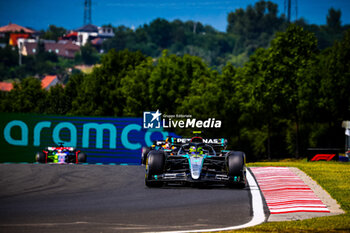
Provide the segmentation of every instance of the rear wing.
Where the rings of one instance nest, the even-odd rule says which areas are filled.
[[[49,151],[61,150],[65,150],[74,151],[75,148],[73,147],[63,147],[59,146],[61,147],[47,147],[46,149]]]

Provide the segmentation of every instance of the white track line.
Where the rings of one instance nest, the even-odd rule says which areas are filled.
[[[209,229],[192,230],[184,231],[168,231],[158,232],[161,233],[177,233],[198,232],[208,232],[223,231],[240,229],[250,227],[261,224],[265,221],[265,217],[263,203],[260,191],[258,186],[255,180],[248,169],[247,170],[247,179],[249,186],[252,198],[253,217],[250,222],[247,223],[242,225],[235,226],[223,228]]]

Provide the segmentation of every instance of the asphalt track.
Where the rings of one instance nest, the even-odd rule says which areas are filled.
[[[251,196],[249,188],[241,189],[231,189],[224,187],[198,187],[166,186],[162,188],[147,188],[144,184],[144,166],[90,165],[27,164],[0,164],[0,232],[132,232],[179,231],[219,228],[241,225],[249,222],[252,218]]]

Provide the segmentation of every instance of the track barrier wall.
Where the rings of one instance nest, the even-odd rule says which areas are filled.
[[[46,147],[51,146],[58,146],[58,143],[63,142],[65,146],[72,146],[86,153],[88,158],[87,163],[94,163],[140,164],[141,158],[141,151],[143,146],[150,146],[154,140],[161,140],[165,139],[167,135],[176,136],[175,134],[166,132],[161,129],[142,129],[143,118],[137,118],[90,117],[23,114],[0,113],[0,162],[35,162],[35,156],[36,152],[41,151]]]

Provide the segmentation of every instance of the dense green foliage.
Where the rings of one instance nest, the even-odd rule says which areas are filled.
[[[148,25],[138,28],[134,31],[123,26],[115,28],[115,37],[105,41],[103,45],[104,50],[116,49],[117,51],[127,49],[131,51],[140,51],[148,56],[157,57],[161,56],[163,49],[168,49],[169,53],[179,55],[189,54],[201,57],[209,64],[214,66],[218,66],[225,63],[227,59],[225,57],[232,53],[235,40],[234,37],[225,33],[218,32],[210,26],[204,26],[199,22],[195,22],[191,21],[185,22],[178,20],[172,22],[162,19],[156,19]]]
[[[275,32],[285,29],[287,25],[287,22],[283,15],[280,18],[278,15],[278,6],[271,2],[260,1],[253,6],[248,6],[246,10],[242,9],[238,9],[234,12],[228,13],[228,23],[227,32],[237,35],[239,39],[236,45],[236,52],[244,52],[245,49],[249,49],[248,52],[251,52],[261,47],[267,47],[271,39]]]
[[[59,57],[54,53],[46,52],[42,43],[38,43],[37,48],[37,53],[34,55],[22,56],[22,65],[19,65],[19,56],[18,49],[8,46],[4,48],[0,48],[0,81],[7,80],[20,80],[30,76],[38,76],[51,75],[49,74],[57,75],[63,80],[67,79],[70,72],[66,69],[73,67],[76,63],[71,60]]]
[[[62,27],[58,27],[54,25],[49,25],[49,28],[45,31],[42,30],[41,33],[41,38],[44,39],[49,40],[53,40],[58,41],[58,39],[64,35],[67,31],[66,29]]]
[[[327,50],[320,51],[317,47],[317,39],[313,34],[292,23],[286,31],[277,33],[268,49],[259,48],[242,67],[238,69],[231,64],[224,66],[221,73],[211,68],[200,58],[188,55],[180,56],[169,54],[168,50],[164,50],[161,57],[155,60],[139,52],[121,51],[110,50],[101,60],[101,66],[95,67],[91,74],[76,74],[70,78],[65,88],[57,86],[45,91],[39,88],[39,81],[34,78],[27,78],[16,84],[14,90],[1,94],[0,111],[7,112],[29,112],[53,114],[69,114],[103,116],[134,116],[141,117],[143,111],[159,109],[164,114],[189,114],[198,119],[216,118],[222,120],[222,129],[207,130],[207,135],[228,137],[233,148],[245,150],[250,160],[303,154],[306,148],[312,146],[327,147],[343,147],[344,135],[340,122],[350,116],[350,76],[350,29],[343,38]],[[186,132],[176,131],[180,134]]]
[[[100,59],[100,57],[97,51],[92,45],[90,42],[89,42],[82,46],[81,45],[80,52],[76,53],[75,56],[74,60],[75,64],[81,64],[92,65],[98,63]]]
[[[269,1],[260,1],[243,9],[239,9],[229,13],[227,18],[228,24],[226,32],[220,32],[208,25],[204,25],[199,22],[190,21],[184,22],[177,20],[170,22],[163,19],[156,19],[149,24],[141,26],[135,30],[122,26],[114,28],[115,33],[115,37],[105,41],[103,45],[104,50],[107,51],[113,48],[117,51],[127,49],[131,51],[140,51],[145,54],[152,57],[161,57],[163,49],[167,49],[170,54],[175,54],[181,56],[187,54],[200,57],[210,66],[220,71],[229,62],[236,66],[242,66],[258,48],[268,48],[277,31],[283,31],[287,28],[288,24],[286,17],[278,14],[278,5]],[[315,33],[318,40],[318,49],[324,49],[331,46],[335,40],[340,40],[343,32],[349,27],[341,25],[341,11],[331,8],[328,13],[327,18],[327,25],[320,26],[307,24],[304,19],[297,20],[296,24],[301,26],[311,32]]]
[[[23,64],[18,66],[18,52],[9,47],[0,48],[0,80],[8,79],[17,80],[11,92],[0,92],[0,112],[30,112],[34,113],[103,116],[124,116],[141,117],[143,111],[158,110],[166,114],[190,114],[195,118],[204,120],[214,118],[222,121],[222,128],[207,130],[208,136],[220,136],[228,138],[233,149],[246,151],[250,160],[291,156],[303,156],[307,147],[344,147],[344,133],[340,122],[350,118],[350,29],[341,25],[341,12],[330,8],[326,26],[309,25],[302,19],[293,24],[288,24],[284,16],[277,16],[277,5],[270,2],[261,1],[245,9],[238,9],[228,15],[227,33],[219,32],[209,26],[205,26],[198,22],[176,20],[172,22],[162,19],[158,19],[135,30],[124,27],[115,28],[115,37],[104,41],[103,49],[108,52],[100,58],[95,49],[89,43],[82,47],[74,61],[59,58],[55,55],[44,51],[42,45],[38,44],[38,53],[34,56],[23,57]],[[70,78],[65,86],[56,86],[47,91],[40,89],[40,79],[26,76],[40,76],[51,73]],[[92,64],[100,61],[100,65],[95,67],[90,74],[70,74],[67,68],[79,63]],[[63,28],[50,27],[44,36],[53,40],[63,33]],[[176,130],[180,134],[188,134],[186,130]]]
[[[244,9],[238,9],[227,14],[227,32],[221,32],[208,25],[204,25],[199,22],[191,21],[184,22],[179,20],[169,21],[159,18],[134,30],[123,26],[114,28],[115,36],[104,41],[102,49],[107,52],[111,49],[118,51],[127,50],[132,51],[140,51],[147,56],[158,58],[162,56],[162,50],[167,49],[169,54],[174,54],[180,56],[187,54],[202,58],[206,64],[221,72],[228,62],[237,67],[241,67],[248,61],[250,56],[259,48],[268,48],[276,32],[285,30],[288,25],[285,15],[278,15],[278,6],[271,2],[262,0]],[[81,47],[81,51],[77,53],[74,61],[61,58],[57,61],[50,59],[46,61],[33,56],[23,57],[22,66],[18,66],[18,51],[10,48],[0,48],[0,80],[13,79],[20,79],[30,76],[54,73],[63,76],[67,75],[65,69],[70,68],[77,64],[85,64],[90,65],[99,63],[100,59],[99,52],[89,43]],[[340,40],[349,25],[341,26],[341,11],[330,8],[327,17],[327,24],[319,26],[306,23],[304,19],[297,20],[296,24],[315,34],[318,41],[318,48],[322,50],[331,46],[336,40]],[[68,32],[64,28],[52,25],[45,31],[41,31],[40,39],[57,40]],[[6,38],[0,38],[0,42],[8,43],[8,34]]]
[[[210,66],[220,70],[229,62],[237,66],[241,66],[256,49],[260,47],[267,47],[273,37],[275,32],[286,28],[288,24],[284,16],[278,16],[277,5],[271,2],[260,1],[253,6],[248,6],[247,10],[239,9],[228,14],[228,21],[227,32],[220,32],[208,25],[204,25],[199,22],[190,21],[184,22],[177,20],[170,22],[163,19],[156,19],[148,25],[144,25],[134,30],[122,26],[115,28],[115,37],[104,42],[103,46],[105,51],[115,48],[117,51],[127,49],[131,51],[140,51],[149,56],[156,57],[160,57],[164,49],[167,49],[170,54],[182,55],[187,54],[200,57]]]

